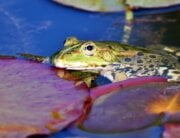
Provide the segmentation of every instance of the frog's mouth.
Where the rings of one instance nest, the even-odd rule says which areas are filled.
[[[74,63],[67,62],[67,63],[62,60],[54,60],[52,64],[56,67],[58,68],[62,68],[70,70],[97,70],[97,71],[105,69],[103,68],[105,67],[99,66],[91,65],[81,62],[74,62],[76,63],[72,62]]]

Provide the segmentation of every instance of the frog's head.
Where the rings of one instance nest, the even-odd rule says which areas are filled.
[[[117,57],[118,53],[119,55],[119,50],[124,50],[117,46],[117,43],[109,42],[105,42],[85,41],[81,41],[79,40],[75,37],[70,37],[68,38],[67,38],[64,44],[64,48],[61,50],[52,55],[51,59],[51,63],[55,66],[61,68],[63,68],[75,70],[94,69],[100,69],[116,61]],[[114,48],[117,47],[118,47],[118,49]]]

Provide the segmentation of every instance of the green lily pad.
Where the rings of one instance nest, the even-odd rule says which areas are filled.
[[[132,7],[138,7],[151,8],[166,7],[174,5],[180,4],[180,1],[176,0],[126,0],[126,3],[130,5]]]
[[[61,4],[72,7],[84,10],[91,11],[109,12],[120,11],[124,10],[124,0],[52,0],[54,1]]]
[[[90,11],[107,12],[115,12],[125,10],[125,4],[129,4],[132,7],[136,7],[151,8],[166,7],[174,5],[180,4],[180,1],[176,0],[141,0],[52,0],[54,1],[63,5],[64,5],[80,9]]]

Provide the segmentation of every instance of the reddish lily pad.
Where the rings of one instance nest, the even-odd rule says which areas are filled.
[[[163,138],[180,138],[180,124],[177,124],[173,123],[175,124],[171,123],[167,123],[169,124],[165,124],[164,127],[165,128],[163,134]]]
[[[61,79],[56,75],[56,69],[43,64],[37,63],[35,62],[16,59],[0,59],[0,81],[1,79],[0,88],[0,137],[14,137],[23,138],[28,135],[37,133],[42,134],[40,133],[48,134],[57,131],[61,130],[74,121],[82,114],[84,102],[88,95],[88,90],[83,88],[77,88],[72,84],[75,82]]]
[[[163,82],[167,82],[167,80],[165,78],[153,76],[154,77],[143,77],[132,79],[127,79],[127,80],[114,83],[112,83],[107,85],[101,86],[103,87],[98,87],[91,89],[91,91],[90,95],[93,100],[100,96],[111,92],[115,90],[119,90],[123,88],[125,88],[131,86],[138,86],[143,85],[147,83],[154,83]]]
[[[168,84],[165,82],[147,83],[147,80],[146,84],[137,86],[130,86],[123,88],[119,88],[119,90],[115,90],[112,92],[99,97],[96,100],[96,96],[94,99],[94,103],[91,108],[91,110],[89,114],[80,127],[87,131],[99,133],[116,133],[133,130],[139,129],[155,125],[164,123],[164,121],[178,121],[179,117],[180,109],[180,98],[178,98],[180,93],[180,87],[176,84]],[[152,107],[157,107],[158,101],[162,101],[162,105],[168,105],[166,106],[160,106],[162,110],[152,110]],[[125,82],[119,82],[121,85]],[[138,82],[134,80],[135,83]],[[128,84],[126,80],[126,84]],[[118,86],[116,83],[116,87]],[[107,88],[107,84],[105,87]]]

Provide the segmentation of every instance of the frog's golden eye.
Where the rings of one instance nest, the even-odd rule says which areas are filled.
[[[92,42],[88,42],[82,45],[82,49],[85,55],[89,56],[93,56],[94,54],[96,49],[95,48],[95,44]]]
[[[65,40],[64,44],[65,48],[67,46],[72,46],[79,43],[79,40],[75,37],[69,37]]]

